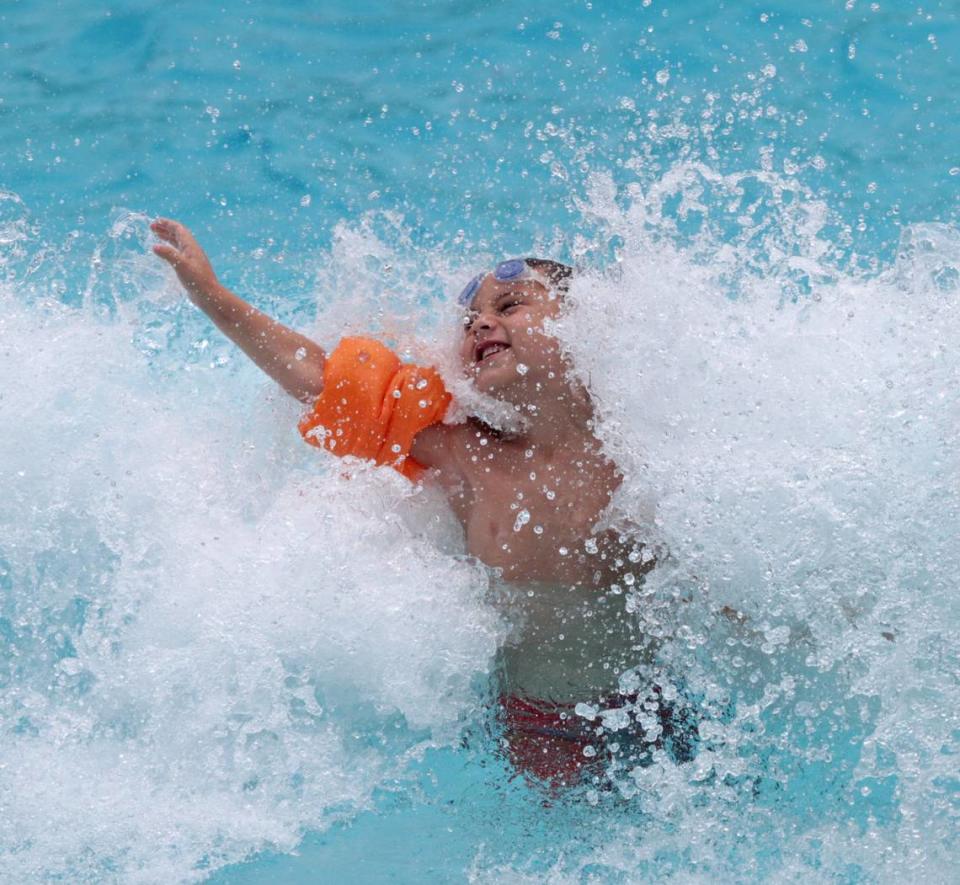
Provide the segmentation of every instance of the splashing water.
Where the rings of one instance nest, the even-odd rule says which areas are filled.
[[[9,289],[2,293],[2,468],[0,608],[0,713],[6,734],[0,754],[0,865],[5,879],[23,881],[60,873],[75,881],[119,874],[143,882],[192,878],[265,844],[292,850],[305,827],[319,827],[366,806],[374,786],[401,775],[408,760],[457,739],[460,720],[476,712],[479,697],[471,681],[487,670],[502,628],[481,599],[486,580],[476,566],[449,555],[457,541],[430,495],[393,477],[358,469],[348,482],[293,439],[296,407],[229,377],[212,343],[180,341],[176,318],[184,309],[153,288],[157,270],[133,271],[143,260],[139,239],[121,249],[128,226],[116,224],[103,245],[123,252],[108,273],[125,274],[138,293],[112,314],[91,303],[72,309]]]
[[[626,474],[618,514],[670,553],[644,584],[625,594],[625,611],[661,642],[657,669],[697,706],[698,754],[682,766],[659,754],[650,766],[611,772],[614,790],[589,792],[575,804],[602,824],[587,847],[569,827],[521,860],[478,847],[469,875],[476,881],[594,876],[719,877],[842,875],[851,881],[950,874],[957,827],[958,677],[958,376],[960,232],[944,224],[906,228],[894,262],[881,267],[850,253],[832,214],[793,181],[766,170],[727,176],[695,163],[623,186],[597,175],[579,207],[587,234],[574,244],[575,255],[613,254],[611,266],[579,275],[556,331],[597,398],[600,437]],[[292,851],[303,834],[376,807],[376,790],[400,783],[429,749],[457,747],[463,727],[484,721],[484,695],[504,627],[485,597],[488,576],[462,555],[461,538],[439,497],[383,471],[334,462],[298,443],[295,410],[214,338],[147,253],[146,218],[123,212],[104,237],[42,247],[18,198],[5,194],[0,237],[7,274],[1,295],[2,438],[0,666],[0,866],[6,878],[193,880],[265,846]],[[452,312],[421,293],[450,288],[458,273],[440,254],[422,254],[401,218],[384,212],[339,227],[317,282],[317,337],[326,344],[361,317],[416,356],[440,350],[449,373]],[[58,299],[59,267],[70,249],[87,249],[90,277],[80,298]],[[652,674],[639,667],[622,678],[640,684]],[[523,815],[562,815],[537,803]]]
[[[895,263],[872,274],[859,269],[828,238],[829,212],[807,198],[782,201],[797,185],[772,175],[720,176],[701,166],[683,166],[620,205],[607,181],[596,179],[586,209],[602,217],[620,246],[615,278],[587,274],[573,289],[575,305],[557,328],[601,405],[601,434],[626,474],[623,512],[671,552],[668,562],[653,572],[634,604],[648,631],[664,637],[662,661],[702,703],[701,742],[692,777],[669,764],[631,773],[626,791],[659,821],[677,823],[677,831],[656,849],[693,859],[694,868],[718,873],[717,857],[736,857],[745,871],[767,876],[790,856],[781,874],[798,875],[808,862],[836,870],[846,861],[859,877],[949,876],[956,834],[957,782],[952,761],[958,738],[958,607],[955,578],[960,562],[958,335],[960,331],[960,231],[946,225],[918,225],[904,231]],[[699,229],[683,237],[677,218],[703,212]],[[655,856],[622,852],[625,868]],[[737,848],[734,832],[751,832],[751,847]],[[685,209],[670,216],[664,209],[675,197]],[[740,229],[730,236],[727,215],[736,215]]]

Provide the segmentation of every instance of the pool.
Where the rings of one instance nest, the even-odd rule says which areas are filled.
[[[949,881],[957,866],[960,732],[960,448],[960,228],[960,14],[952,3],[663,3],[381,3],[91,4],[10,3],[0,11],[0,633],[0,876],[4,881],[311,882]],[[297,439],[297,407],[268,385],[181,295],[150,250],[149,218],[178,217],[194,227],[225,283],[327,345],[345,330],[385,334],[415,354],[449,345],[451,296],[479,265],[533,251],[582,266],[573,309],[557,329],[599,399],[602,438],[625,472],[623,507],[643,517],[671,557],[624,606],[662,641],[653,679],[669,673],[696,711],[696,756],[680,764],[666,754],[582,789],[553,794],[520,778],[505,758],[494,706],[496,656],[508,629],[489,599],[490,575],[463,555],[462,540],[435,492],[365,468],[343,472]]]

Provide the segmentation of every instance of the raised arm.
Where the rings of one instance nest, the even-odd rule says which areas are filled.
[[[173,267],[192,301],[211,318],[218,328],[243,350],[256,364],[291,395],[305,402],[313,401],[322,391],[326,354],[317,344],[254,308],[219,283],[210,261],[192,234],[184,225],[169,219],[160,218],[152,223],[151,229],[164,242],[153,247],[153,251]]]

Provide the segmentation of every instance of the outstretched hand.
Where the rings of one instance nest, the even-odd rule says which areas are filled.
[[[283,325],[261,312],[219,283],[210,261],[188,228],[174,220],[158,218],[151,225],[151,229],[163,243],[153,246],[153,251],[174,269],[193,302],[208,315],[215,325],[235,343],[264,371],[293,396],[305,402],[313,401],[323,390],[325,355],[323,349],[306,337]]]
[[[211,263],[191,232],[183,224],[170,219],[158,218],[150,225],[151,229],[164,243],[153,246],[153,252],[171,265],[176,272],[181,282],[191,297],[211,294],[219,284]]]

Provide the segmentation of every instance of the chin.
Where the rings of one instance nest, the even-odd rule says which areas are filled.
[[[492,397],[520,408],[524,408],[531,398],[536,398],[534,392],[539,382],[543,383],[540,377],[545,372],[535,365],[529,368],[523,376],[517,372],[517,359],[506,359],[502,364],[478,368],[475,364],[469,373],[474,387],[480,393]]]
[[[491,396],[500,399],[509,398],[505,396],[509,389],[509,385],[502,382],[498,383],[496,379],[491,379],[474,376],[473,385],[477,391],[485,395]]]
[[[479,392],[518,409],[524,409],[530,398],[530,393],[528,385],[514,374],[512,378],[504,378],[476,379],[474,386]]]
[[[511,365],[482,367],[473,366],[469,374],[476,389],[481,392],[493,396],[499,396],[498,392],[513,385],[518,378],[515,366]]]

